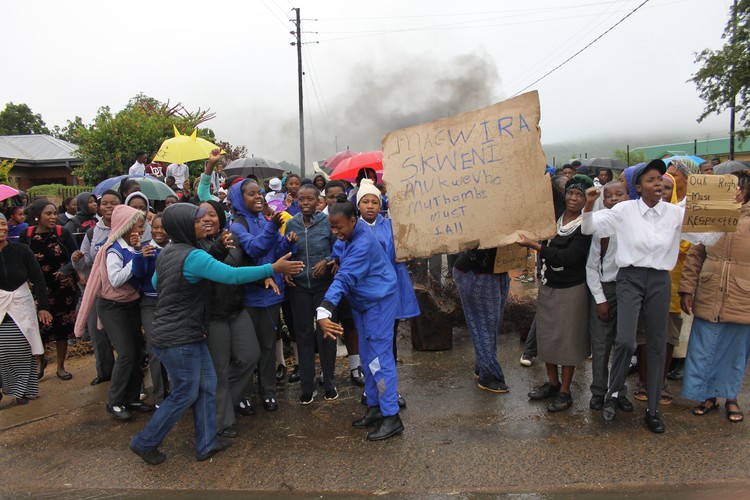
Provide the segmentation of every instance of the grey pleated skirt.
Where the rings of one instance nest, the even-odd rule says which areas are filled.
[[[538,359],[547,363],[570,366],[575,366],[589,357],[590,353],[590,338],[588,329],[590,294],[587,284],[583,284],[569,288],[552,288],[542,284],[539,289],[536,315],[537,329]]]

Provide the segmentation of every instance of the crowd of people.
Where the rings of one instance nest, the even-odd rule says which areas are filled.
[[[399,321],[420,315],[408,266],[397,261],[386,192],[373,169],[361,169],[354,186],[317,175],[312,181],[293,174],[266,180],[223,175],[220,150],[213,150],[202,174],[193,182],[180,166],[156,169],[140,151],[130,173],[150,173],[181,189],[157,208],[140,190],[138,179],[124,179],[117,190],[65,199],[61,208],[42,198],[30,204],[22,197],[0,217],[0,307],[4,307],[0,336],[0,378],[3,392],[22,405],[36,398],[47,364],[44,345],[54,342],[57,354],[56,376],[67,381],[74,376],[65,369],[66,350],[75,337],[91,340],[97,369],[92,385],[109,382],[105,409],[115,420],[131,420],[136,412],[154,412],[147,424],[130,442],[130,449],[151,465],[167,459],[158,446],[187,409],[194,411],[196,459],[205,460],[229,446],[227,439],[239,437],[235,418],[256,414],[256,399],[267,412],[278,411],[277,383],[300,383],[299,404],[314,404],[321,386],[323,401],[337,400],[336,356],[338,338],[346,345],[350,381],[363,389],[364,416],[351,424],[358,429],[370,429],[367,440],[385,440],[404,431],[399,412],[407,403],[398,390],[396,333]],[[627,168],[617,180],[609,168],[593,170],[574,164],[550,171],[558,234],[543,243],[520,235],[518,244],[538,254],[540,283],[536,316],[520,363],[530,367],[534,356],[546,364],[546,380],[528,393],[529,400],[549,400],[548,411],[561,412],[573,406],[572,382],[578,365],[592,357],[591,406],[607,421],[634,409],[625,383],[633,354],[638,356],[639,382],[631,396],[648,404],[644,422],[653,433],[666,431],[659,407],[672,401],[664,379],[682,328],[682,312],[694,316],[684,372],[683,397],[701,402],[692,411],[697,417],[710,413],[724,398],[727,418],[736,423],[744,418],[737,399],[750,352],[750,171],[734,173],[742,216],[736,233],[681,233],[688,175],[711,170],[656,160]],[[511,281],[507,273],[494,272],[495,249],[473,249],[449,258],[475,352],[475,375],[479,388],[501,394],[509,390],[497,353],[497,337]],[[287,369],[282,331],[288,331],[295,365]],[[316,351],[321,373],[316,377]]]
[[[196,184],[187,179],[177,198],[164,200],[162,212],[141,191],[137,177],[122,180],[117,191],[108,190],[98,196],[85,192],[57,207],[46,199],[11,207],[0,221],[0,253],[5,272],[1,287],[7,295],[0,365],[4,393],[23,405],[36,398],[46,366],[45,343],[56,342],[59,379],[72,379],[64,364],[68,345],[78,337],[92,341],[97,374],[90,384],[109,383],[105,409],[115,420],[133,420],[135,412],[154,412],[145,428],[132,439],[129,448],[151,465],[165,461],[158,446],[186,410],[193,409],[196,431],[195,454],[200,461],[228,447],[226,439],[239,436],[235,417],[255,415],[255,394],[266,412],[278,411],[277,383],[300,382],[299,404],[310,405],[318,398],[316,387],[322,386],[322,400],[333,401],[339,397],[335,370],[338,337],[347,345],[351,382],[363,388],[364,416],[351,424],[357,429],[369,429],[367,440],[385,440],[404,431],[399,411],[406,403],[397,388],[395,337],[399,320],[420,314],[405,264],[396,263],[391,220],[382,216],[382,191],[374,184],[375,172],[361,172],[356,195],[348,200],[346,184],[319,176],[310,181],[293,174],[262,184],[255,178],[221,176],[220,150],[214,150]],[[286,368],[282,329],[290,332],[295,369]],[[316,351],[319,355],[320,377],[316,376]],[[134,168],[147,161],[141,153]]]

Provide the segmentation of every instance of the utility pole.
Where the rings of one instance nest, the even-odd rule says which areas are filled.
[[[729,160],[735,160],[735,115],[736,91],[732,96],[730,107],[730,129],[729,152]],[[733,40],[736,36],[737,14],[737,0],[734,0],[732,14],[733,12]],[[736,39],[732,41],[736,43]]]
[[[291,32],[292,35],[296,35],[296,42],[292,42],[291,45],[296,45],[297,50],[298,74],[299,117],[300,152],[300,167],[301,177],[305,178],[305,154],[304,131],[304,119],[303,96],[303,81],[302,58],[302,36],[301,25],[300,8],[294,8],[296,19],[295,23],[296,27],[296,32]]]

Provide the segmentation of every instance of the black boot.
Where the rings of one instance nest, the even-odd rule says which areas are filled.
[[[370,441],[375,441],[384,440],[403,432],[404,428],[403,424],[398,413],[396,415],[384,417],[382,422],[376,430],[367,435],[367,439]]]
[[[370,406],[367,410],[363,418],[358,420],[353,421],[352,426],[358,429],[364,429],[370,427],[374,427],[380,424],[383,419],[383,417],[379,406]]]

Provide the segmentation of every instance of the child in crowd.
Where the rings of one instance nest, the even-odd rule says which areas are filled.
[[[640,314],[643,320],[648,361],[648,408],[644,419],[649,431],[656,433],[665,433],[665,425],[658,408],[662,388],[671,286],[669,274],[677,262],[684,210],[678,206],[662,202],[663,182],[666,166],[662,160],[653,160],[625,171],[629,189],[634,188],[635,194],[630,200],[621,202],[609,210],[592,211],[593,205],[600,194],[598,188],[591,188],[586,192],[587,199],[583,214],[582,231],[586,234],[596,234],[600,237],[617,236],[618,247],[615,258],[619,269],[616,288],[618,314],[614,357],[602,414],[605,421],[612,421],[616,414],[619,396],[626,394],[625,380],[627,375],[631,356],[635,350],[637,324]],[[716,242],[719,236],[714,233],[693,234],[683,233],[682,238],[710,245]]]
[[[340,267],[320,306],[317,315],[318,322],[325,335],[331,338],[343,334],[343,326],[330,320],[343,295],[348,297],[359,333],[359,345],[363,363],[366,367],[365,382],[368,408],[363,418],[353,422],[353,427],[363,429],[373,426],[377,429],[366,436],[369,441],[384,440],[403,432],[404,427],[399,415],[399,408],[397,400],[397,376],[393,348],[393,325],[397,315],[399,297],[396,274],[385,251],[366,222],[357,218],[355,208],[341,193],[335,204],[329,208],[329,224],[334,235],[346,245],[340,257]]]
[[[297,235],[293,232],[288,232],[285,238],[280,232],[282,215],[276,214],[268,222],[262,214],[263,198],[258,185],[255,181],[247,179],[230,187],[229,196],[235,217],[235,221],[230,228],[231,232],[237,236],[240,246],[253,264],[258,265],[270,263],[287,253],[296,251]],[[280,319],[280,307],[283,300],[284,283],[280,273],[274,277],[278,293],[275,289],[265,288],[263,282],[245,285],[244,304],[251,318],[260,348],[260,356],[258,364],[258,376],[259,392],[266,412],[279,410],[276,395],[275,352],[274,348]],[[245,396],[249,394],[251,387],[247,387]]]
[[[301,178],[296,174],[289,174],[285,180],[285,184],[287,192],[285,200],[286,211],[293,216],[298,214],[300,210],[298,200],[297,201],[298,191],[302,182]]]
[[[602,238],[593,235],[586,267],[586,279],[592,298],[589,326],[591,341],[592,363],[592,375],[590,408],[598,411],[602,410],[608,385],[610,352],[615,341],[617,321],[616,279],[619,268],[615,260],[617,249],[617,235]],[[620,202],[627,200],[627,189],[622,182],[610,182],[604,186],[601,200],[604,209],[610,209]],[[623,411],[633,411],[632,403],[623,395],[617,402]]]
[[[265,198],[266,202],[270,203],[271,201],[278,200],[283,201],[286,199],[286,195],[282,191],[282,183],[280,179],[274,176],[269,182],[269,191],[265,194]]]
[[[396,259],[394,239],[391,220],[382,216],[381,211],[381,192],[370,179],[362,179],[357,195],[357,206],[364,221],[374,229],[378,240],[385,251],[388,258],[396,273],[397,281],[398,307],[393,332],[393,357],[397,362],[397,333],[399,320],[411,318],[421,315],[412,283],[405,262],[397,263]],[[399,393],[398,402],[400,407],[404,407],[407,403]]]
[[[297,273],[303,268],[302,263],[288,261],[288,254],[273,264],[236,268],[220,263],[198,247],[198,242],[205,237],[205,228],[202,219],[206,212],[191,204],[177,204],[166,209],[163,216],[163,225],[172,241],[159,255],[154,281],[156,285],[158,298],[151,340],[154,351],[167,369],[171,387],[170,393],[142,431],[134,436],[130,443],[130,449],[150,465],[162,463],[167,457],[157,448],[186,410],[192,407],[195,427],[195,450],[197,460],[203,462],[230,445],[217,439],[215,394],[216,388],[216,373],[205,341],[204,316],[208,294],[208,280],[236,285],[258,281],[278,273]]]
[[[347,350],[351,381],[360,387],[364,387],[364,372],[362,368],[359,354],[358,339],[358,333],[353,318],[351,308],[346,297],[342,297],[338,305],[334,319],[342,325],[344,331],[343,340]],[[326,206],[323,212],[327,216],[330,207],[334,205],[339,194],[346,194],[346,188],[343,182],[336,180],[330,180],[325,187],[325,192]],[[332,265],[332,274],[334,274],[338,268],[337,256],[332,252],[332,258],[334,261]],[[339,244],[338,240],[333,251],[334,253]]]
[[[81,244],[80,251],[73,252],[72,259],[73,265],[79,276],[80,282],[84,284],[84,290],[97,254],[101,247],[106,243],[111,231],[111,221],[114,208],[123,202],[118,192],[111,190],[105,190],[98,201],[98,214],[100,218],[94,228],[88,230]],[[99,328],[96,312],[96,305],[93,305],[88,318],[86,328],[92,341],[97,375],[91,382],[91,386],[110,381],[114,362],[114,356],[111,343],[104,330]]]
[[[312,403],[315,397],[315,344],[317,343],[323,377],[324,399],[330,401],[338,398],[334,375],[336,355],[336,339],[324,338],[320,328],[314,328],[313,323],[316,307],[320,304],[331,281],[329,265],[335,238],[331,232],[327,216],[317,211],[318,189],[312,184],[304,184],[298,191],[298,200],[300,212],[287,223],[287,230],[298,234],[297,251],[293,256],[305,263],[305,269],[299,274],[287,278],[287,291],[291,304],[291,310],[294,322],[301,389],[300,403],[305,405]]]
[[[11,206],[8,210],[7,214],[8,232],[8,242],[18,243],[21,234],[28,229],[29,226],[26,222],[26,215],[23,207],[19,206]]]
[[[163,227],[162,214],[156,214],[152,220],[151,229],[152,240],[148,243],[142,246],[142,253],[135,255],[133,265],[133,276],[137,279],[139,288],[141,292],[140,309],[141,322],[146,338],[149,363],[148,367],[151,385],[151,391],[155,405],[160,405],[165,397],[165,388],[161,362],[155,354],[149,341],[151,335],[157,300],[156,290],[152,283],[152,279],[156,269],[156,259],[163,248],[169,243],[169,239]]]
[[[118,205],[113,210],[110,235],[96,256],[81,304],[75,327],[76,336],[82,336],[90,310],[96,303],[96,314],[108,337],[117,352],[117,356],[112,373],[106,409],[117,420],[128,420],[132,418],[131,411],[151,412],[154,407],[140,401],[140,391],[142,380],[141,364],[143,352],[138,284],[133,275],[133,261],[136,254],[141,254],[141,239],[144,215],[141,211],[125,205]]]

